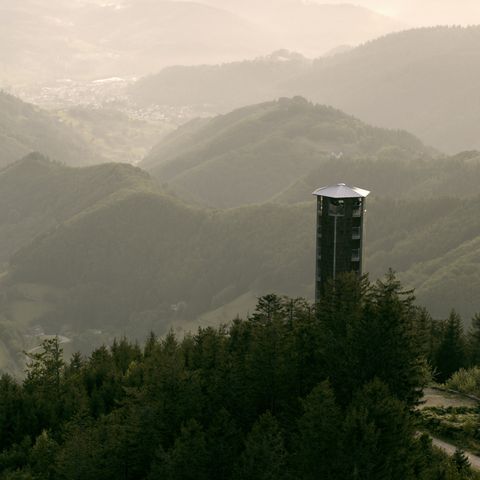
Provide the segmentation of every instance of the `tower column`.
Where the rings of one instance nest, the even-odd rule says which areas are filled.
[[[366,190],[340,183],[336,185],[317,189],[313,194],[317,197],[317,217],[315,299],[318,303],[325,285],[330,279],[335,280],[340,273],[353,272],[362,275],[363,239],[363,227],[366,197],[371,193]]]

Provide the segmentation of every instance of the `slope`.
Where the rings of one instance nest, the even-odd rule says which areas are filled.
[[[179,327],[192,326],[200,316],[210,323],[229,315],[242,314],[255,296],[273,292],[311,297],[313,292],[315,206],[313,201],[292,205],[266,204],[214,211],[188,206],[156,190],[148,176],[131,166],[111,165],[74,169],[56,165],[43,159],[31,159],[11,166],[0,175],[0,211],[20,199],[22,191],[36,184],[30,199],[19,203],[20,216],[10,219],[10,233],[23,239],[23,245],[11,256],[8,269],[1,278],[0,327],[8,346],[0,348],[0,355],[8,359],[9,365],[21,365],[23,359],[11,353],[31,346],[41,334],[61,334],[72,340],[69,348],[87,351],[93,346],[123,334],[142,339],[151,329],[162,334],[171,326]],[[479,309],[480,271],[479,216],[480,196],[469,196],[396,199],[372,195],[368,203],[367,249],[366,269],[376,278],[393,266],[410,287],[418,287],[418,297],[436,316],[445,316],[453,306],[466,318]],[[28,209],[32,218],[23,225],[17,221]]]
[[[176,62],[184,63],[215,62],[258,55],[275,47],[255,24],[221,8],[215,8],[196,2],[137,0],[89,3],[78,0],[25,0],[21,2],[6,0],[0,6],[0,48],[3,79],[8,85],[20,83],[52,82],[60,78],[89,79],[123,75],[128,76],[144,75]]]
[[[269,100],[278,96],[281,92],[280,85],[293,77],[298,77],[303,72],[309,68],[311,62],[301,55],[285,50],[279,50],[267,56],[257,58],[250,61],[242,61],[215,65],[175,66],[165,68],[157,74],[148,76],[140,79],[130,87],[129,92],[131,99],[141,105],[148,105],[155,104],[160,105],[183,106],[187,105],[200,106],[204,109],[208,109],[214,113],[224,112],[247,105]]]
[[[314,207],[312,203],[293,206],[267,205],[246,207],[220,212],[210,212],[189,207],[158,193],[137,191],[114,197],[75,216],[57,228],[39,237],[15,253],[11,260],[9,273],[2,281],[4,297],[1,313],[9,319],[21,309],[35,313],[22,321],[27,328],[39,324],[48,333],[60,333],[72,339],[98,329],[113,336],[123,332],[142,338],[151,328],[161,334],[173,322],[179,326],[253,291],[253,296],[275,291],[293,295],[312,296],[314,247],[313,236]],[[479,221],[471,219],[480,206],[480,198],[458,199],[443,197],[427,200],[398,200],[374,198],[369,202],[367,269],[375,279],[392,266],[409,286],[418,287],[418,297],[435,315],[444,316],[454,306],[468,319],[479,307],[477,293],[480,287],[480,245],[478,239]],[[30,302],[31,311],[24,303]]]
[[[87,144],[74,130],[63,124],[52,115],[5,93],[0,92],[0,167],[19,159],[32,151],[39,151],[57,160],[74,165],[84,165],[99,160]]]
[[[465,152],[449,157],[439,157],[431,158],[427,156],[420,159],[407,156],[397,148],[384,148],[375,159],[369,158],[362,158],[354,159],[346,157],[326,160],[322,165],[301,178],[274,198],[275,202],[288,204],[306,201],[310,200],[310,193],[321,185],[334,184],[340,180],[348,184],[366,185],[375,195],[383,197],[393,197],[405,199],[423,199],[447,196],[456,197],[475,196],[478,192],[478,186],[480,182],[480,152],[475,151]]]
[[[406,128],[427,143],[445,151],[454,152],[463,149],[480,148],[477,129],[480,118],[476,86],[480,78],[480,52],[477,47],[480,41],[480,26],[465,27],[441,27],[418,29],[389,35],[361,46],[343,54],[317,60],[309,72],[285,85],[285,91],[299,93],[314,101],[335,105],[371,123],[391,128]]]
[[[285,50],[280,50],[272,55],[247,61],[211,65],[193,66],[184,66],[178,65],[164,69],[159,73],[140,80],[131,91],[132,97],[143,102],[171,105],[207,104],[217,113],[276,97],[276,86],[293,74],[299,75],[307,65],[299,53],[293,56]],[[226,8],[258,23],[276,48],[286,48],[300,52],[304,55],[316,57],[335,49],[340,45],[355,45],[402,28],[401,24],[390,18],[378,14],[370,10],[352,4],[330,5],[311,2],[277,0],[270,2],[264,0],[260,2],[222,2],[205,2],[222,8]]]
[[[5,262],[16,250],[40,234],[57,227],[70,217],[124,189],[140,188],[148,188],[149,180],[147,175],[138,169],[126,165],[108,164],[83,168],[72,168],[51,161],[39,154],[31,154],[26,157],[0,170],[0,252],[0,264]]]
[[[431,152],[418,139],[406,132],[385,130],[371,127],[352,117],[332,108],[312,104],[300,97],[246,107],[213,119],[195,121],[180,128],[155,147],[141,164],[177,194],[188,200],[215,207],[230,207],[267,201],[331,157],[381,156],[385,150],[396,148],[398,156],[414,158],[421,157]]]

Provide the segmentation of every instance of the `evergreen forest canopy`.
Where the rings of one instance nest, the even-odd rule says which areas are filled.
[[[416,307],[411,296],[390,273],[383,281],[372,284],[347,274],[328,286],[316,308],[307,302],[270,295],[260,298],[255,311],[244,320],[237,318],[229,327],[203,328],[179,341],[172,332],[160,340],[151,334],[143,348],[125,339],[115,341],[110,348],[100,346],[87,358],[77,354],[65,362],[58,338],[45,341],[40,350],[30,353],[25,379],[20,383],[5,374],[0,379],[0,479],[9,479],[182,479],[321,479],[460,480],[477,478],[460,452],[450,459],[431,446],[429,435],[418,435],[419,422],[414,410],[428,377],[428,363],[432,358],[442,368],[451,367],[452,329],[461,327],[455,314],[438,329],[425,311]]]
[[[280,66],[276,62],[261,60],[215,66],[169,68],[156,75],[141,80],[132,87],[132,97],[147,103],[161,103],[209,105],[211,110],[221,113],[258,101],[265,101],[277,96],[302,95],[312,101],[335,106],[372,124],[388,128],[405,129],[415,134],[426,143],[449,153],[456,153],[462,150],[480,148],[477,132],[479,120],[476,89],[480,73],[478,44],[480,40],[480,26],[465,27],[443,27],[421,28],[390,34],[336,55],[318,58],[306,65],[292,59]],[[286,73],[270,83],[269,96],[265,92],[266,71],[271,75],[280,70]],[[235,74],[236,80],[223,85],[221,80]],[[242,94],[238,94],[237,82],[242,82]]]

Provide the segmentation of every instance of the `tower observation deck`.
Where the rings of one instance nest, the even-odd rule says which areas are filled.
[[[334,280],[338,274],[346,272],[355,272],[360,276],[362,272],[364,220],[366,199],[370,192],[366,190],[340,183],[335,185],[317,189],[313,194],[317,197],[316,262],[315,293],[315,301],[319,301],[326,282],[330,279]]]

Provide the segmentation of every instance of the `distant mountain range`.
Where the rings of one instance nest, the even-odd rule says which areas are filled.
[[[281,96],[303,95],[310,100],[334,106],[355,115],[372,124],[383,127],[405,129],[415,134],[426,143],[446,152],[453,153],[466,149],[480,149],[478,130],[480,122],[480,109],[478,104],[477,85],[480,79],[480,27],[439,27],[412,30],[388,35],[342,53],[318,59],[310,63],[291,56],[285,61],[273,58],[216,66],[170,68],[138,82],[132,89],[132,97],[145,103],[186,104],[208,105],[211,111],[222,113],[244,105]]]
[[[284,99],[243,108],[212,119],[194,121],[181,127],[158,144],[140,165],[148,170],[173,192],[185,199],[212,207],[225,208],[268,201],[279,195],[313,170],[321,170],[330,159],[366,157],[391,160],[418,159],[433,152],[412,135],[406,132],[374,128],[333,108],[312,104],[300,97]]]
[[[419,136],[425,142],[445,151],[454,152],[464,149],[480,148],[478,129],[480,122],[479,98],[476,86],[480,80],[480,26],[466,28],[456,27],[443,27],[413,30],[390,35],[364,45],[344,54],[317,60],[310,71],[285,85],[286,90],[298,92],[315,101],[330,104],[347,111],[373,124],[393,128],[404,128]]]
[[[138,76],[157,71],[166,65],[221,62],[244,59],[281,48],[290,48],[316,56],[341,44],[357,44],[403,27],[398,22],[363,8],[350,5],[316,5],[299,2],[277,3],[276,8],[265,9],[260,5],[255,12],[233,13],[221,2],[214,6],[192,1],[142,0],[127,0],[108,2],[89,2],[77,0],[5,0],[0,7],[0,86],[14,86],[21,82],[48,82],[59,78],[92,79],[113,76]]]
[[[19,159],[33,151],[41,151],[54,159],[60,159],[67,164],[76,165],[84,165],[101,160],[84,139],[73,129],[65,125],[52,115],[5,93],[0,92],[0,167]]]
[[[205,110],[215,113],[222,112],[250,104],[271,100],[283,93],[283,83],[292,80],[309,71],[312,61],[299,54],[285,50],[279,50],[267,56],[257,58],[250,61],[242,61],[217,65],[175,66],[163,69],[160,73],[148,76],[139,80],[130,87],[129,94],[130,98],[137,103],[144,106],[152,104],[179,106],[191,105],[200,106]]]

